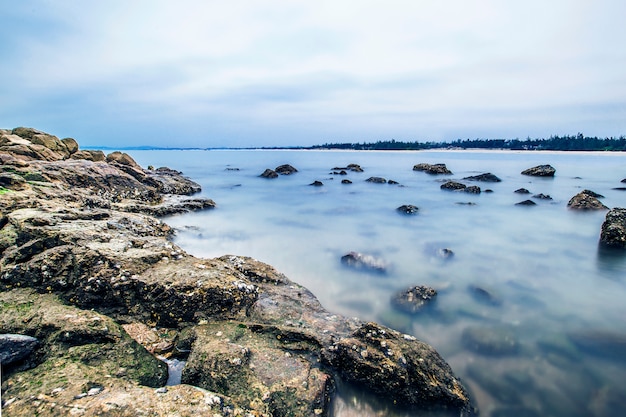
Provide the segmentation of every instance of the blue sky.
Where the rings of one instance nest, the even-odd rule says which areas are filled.
[[[622,0],[490,0],[387,1],[213,0],[146,1],[22,0],[0,2],[0,127],[32,126],[61,137],[74,136],[81,145],[134,146],[258,146],[309,145],[327,142],[395,140],[453,140],[459,138],[525,138],[582,132],[593,137],[626,135],[626,3]]]

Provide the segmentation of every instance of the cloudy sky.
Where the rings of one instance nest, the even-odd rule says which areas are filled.
[[[0,1],[0,129],[29,125],[61,137],[74,136],[82,145],[228,146],[312,145],[327,142],[395,140],[453,140],[459,138],[527,138],[582,132],[592,136],[618,136],[626,133],[626,0],[384,0],[262,0],[92,1],[76,0]]]

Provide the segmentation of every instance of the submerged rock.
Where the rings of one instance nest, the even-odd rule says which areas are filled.
[[[541,193],[531,196],[534,198],[544,200],[552,200],[552,197],[550,195],[546,195],[542,193]]]
[[[526,200],[519,202],[514,205],[525,206],[533,206],[537,204],[534,201],[530,200]]]
[[[313,186],[319,187],[324,185],[321,181],[317,180],[312,183],[308,185]]]
[[[547,165],[541,165],[530,168],[525,170],[520,173],[523,175],[533,176],[546,177],[554,177],[556,170],[551,165],[545,164]]]
[[[447,174],[452,174],[452,172],[447,168],[445,164],[442,163],[436,164],[421,163],[414,165],[413,170],[416,171],[423,171],[427,173],[432,175]]]
[[[335,167],[334,166],[333,171],[345,171],[360,172],[364,172],[360,165],[352,163],[344,167]]]
[[[577,210],[604,210],[609,208],[599,201],[598,198],[604,198],[601,195],[589,190],[583,190],[570,199],[566,207]]]
[[[617,208],[617,207],[610,210],[607,214],[601,228],[600,243],[606,246],[620,248],[626,248],[626,208]]]
[[[530,194],[530,191],[528,189],[524,188],[520,188],[516,190],[513,192],[520,194]]]
[[[406,290],[400,291],[393,296],[391,301],[393,306],[398,310],[413,314],[421,311],[433,301],[437,295],[437,291],[432,288],[424,286],[415,286]]]
[[[484,174],[462,178],[465,180],[477,181],[488,182],[501,182],[501,179],[499,178],[495,175],[491,173],[482,173]]]
[[[353,268],[382,273],[386,272],[389,266],[387,262],[383,259],[372,255],[355,252],[349,252],[349,253],[341,257],[341,262],[345,265]]]
[[[462,343],[467,349],[480,354],[491,356],[496,356],[511,355],[517,353],[519,347],[519,343],[513,332],[506,328],[478,327],[469,327],[463,331],[461,339]]]

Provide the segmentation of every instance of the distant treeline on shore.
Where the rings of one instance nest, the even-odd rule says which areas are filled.
[[[335,149],[358,150],[414,150],[437,149],[495,149],[518,150],[544,150],[567,151],[626,151],[626,136],[604,138],[588,137],[580,133],[574,136],[552,136],[547,139],[534,139],[528,138],[524,140],[516,139],[460,139],[450,142],[436,142],[432,141],[422,142],[416,141],[412,142],[396,141],[395,139],[370,143],[328,143],[306,147],[301,149]]]

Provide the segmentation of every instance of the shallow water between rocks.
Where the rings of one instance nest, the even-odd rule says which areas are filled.
[[[585,188],[603,195],[602,202],[609,207],[626,207],[626,191],[615,190],[626,175],[626,156],[622,153],[568,153],[529,151],[419,151],[415,152],[236,150],[188,151],[129,151],[142,166],[167,166],[181,171],[203,186],[202,194],[216,200],[217,209],[163,219],[178,231],[174,241],[188,252],[199,257],[214,257],[226,254],[247,255],[270,264],[295,281],[309,288],[330,312],[381,323],[413,335],[435,347],[468,388],[482,416],[621,416],[626,404],[626,251],[608,251],[598,247],[599,234],[606,212],[577,212],[566,208],[569,199]],[[333,417],[433,415],[403,411],[362,393],[358,388],[339,385]],[[416,285],[426,285],[439,290],[436,299],[424,311],[411,315],[395,310],[389,301],[395,293]],[[384,259],[390,266],[384,274],[346,268],[339,258],[352,250]],[[480,186],[482,194],[444,191],[439,188],[445,178]],[[453,175],[435,176],[412,170],[415,163],[445,163]],[[547,163],[556,168],[555,178],[540,178],[521,175],[523,169]],[[284,164],[292,164],[299,172],[270,180],[258,177],[266,169]],[[497,183],[469,182],[461,178],[489,172],[503,180]],[[359,164],[365,172],[332,175],[333,168],[352,163]],[[416,215],[401,215],[395,208],[408,203],[419,207]],[[371,175],[397,181],[398,185],[365,182]],[[536,206],[515,206],[526,198],[536,201]],[[551,196],[551,200],[531,198],[540,193]],[[524,187],[532,194],[523,195],[513,192]],[[441,249],[451,249],[453,256],[441,256]],[[308,186],[317,180],[324,186]]]

